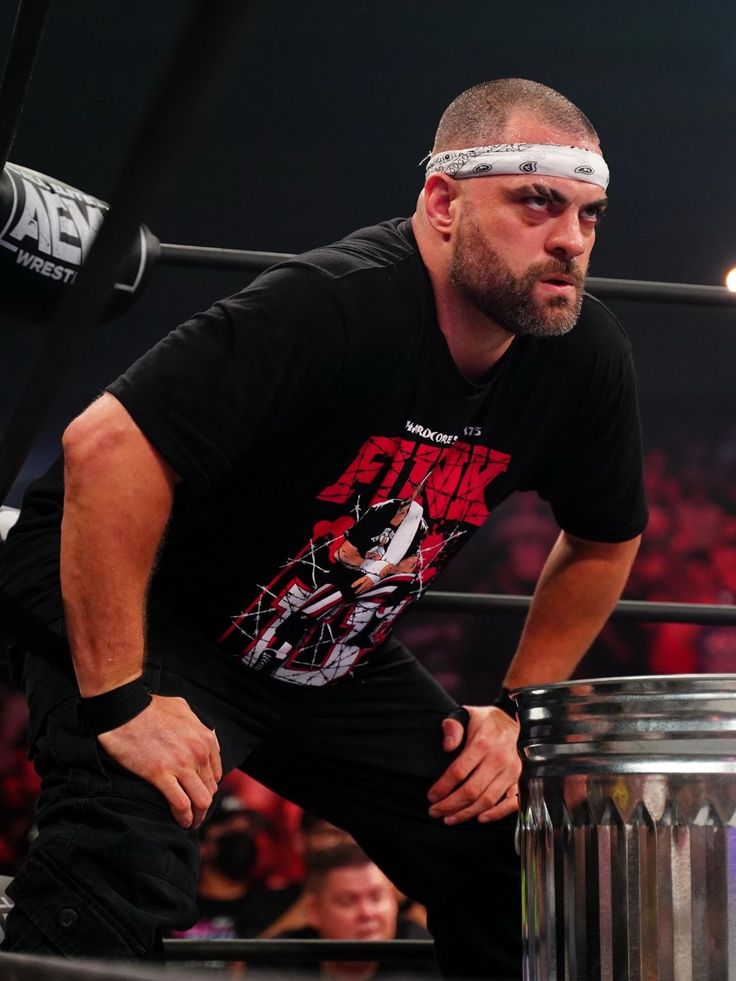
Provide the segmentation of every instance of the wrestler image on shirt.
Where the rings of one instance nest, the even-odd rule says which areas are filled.
[[[393,613],[410,592],[420,561],[420,545],[429,528],[423,516],[423,508],[416,499],[427,478],[409,498],[394,498],[373,505],[345,532],[323,584],[301,598],[290,597],[290,609],[276,627],[256,643],[251,667],[267,673],[275,672],[295,648],[317,645],[323,641],[349,643],[355,647],[372,648],[378,641],[377,633],[387,615]]]

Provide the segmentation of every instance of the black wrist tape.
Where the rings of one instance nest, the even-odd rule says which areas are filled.
[[[491,704],[495,707],[499,708],[516,721],[518,709],[516,703],[511,696],[509,688],[502,687],[497,695]]]
[[[86,721],[96,736],[116,728],[131,720],[143,711],[152,701],[151,691],[139,678],[101,694],[81,699],[81,704]]]

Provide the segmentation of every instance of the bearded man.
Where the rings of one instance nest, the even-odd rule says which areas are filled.
[[[646,518],[635,385],[629,343],[612,313],[582,290],[609,182],[597,135],[587,118],[562,95],[538,83],[508,78],[476,86],[456,98],[442,116],[414,217],[388,221],[269,269],[247,288],[174,330],[109,387],[64,433],[64,483],[58,466],[29,489],[20,519],[1,554],[0,585],[14,625],[12,660],[31,702],[32,753],[43,779],[38,836],[14,885],[6,949],[126,957],[154,955],[162,929],[184,929],[196,920],[197,827],[204,818],[223,772],[240,766],[279,793],[349,831],[403,893],[426,905],[441,970],[454,977],[520,977],[519,867],[512,844],[520,768],[510,688],[567,679],[622,593]],[[391,635],[391,627],[502,500],[516,490],[534,490],[549,502],[562,531],[542,571],[523,633],[495,706],[458,706]],[[379,604],[380,569],[360,568],[379,583],[330,610],[269,672],[256,670],[259,653],[290,610],[303,609],[368,509],[396,499],[416,500],[426,524],[402,601]],[[388,157],[366,158],[366,180],[384,180]],[[365,643],[366,620],[382,624]]]

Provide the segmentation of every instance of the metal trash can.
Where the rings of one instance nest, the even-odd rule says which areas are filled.
[[[524,979],[532,981],[736,981],[736,675],[678,675],[585,680],[518,690],[520,745],[524,766],[520,792],[519,826],[523,884]]]

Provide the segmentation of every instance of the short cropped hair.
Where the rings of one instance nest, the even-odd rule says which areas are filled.
[[[527,111],[542,121],[565,130],[578,137],[599,142],[596,131],[584,113],[559,92],[543,84],[525,79],[509,78],[494,80],[476,85],[457,96],[444,112],[439,123],[432,152],[492,144],[502,142],[505,125],[511,114],[520,111]]]
[[[348,868],[358,868],[374,864],[367,854],[354,842],[346,842],[319,851],[309,855],[307,859],[305,884],[308,891],[315,892],[321,888],[330,872],[337,869]]]

